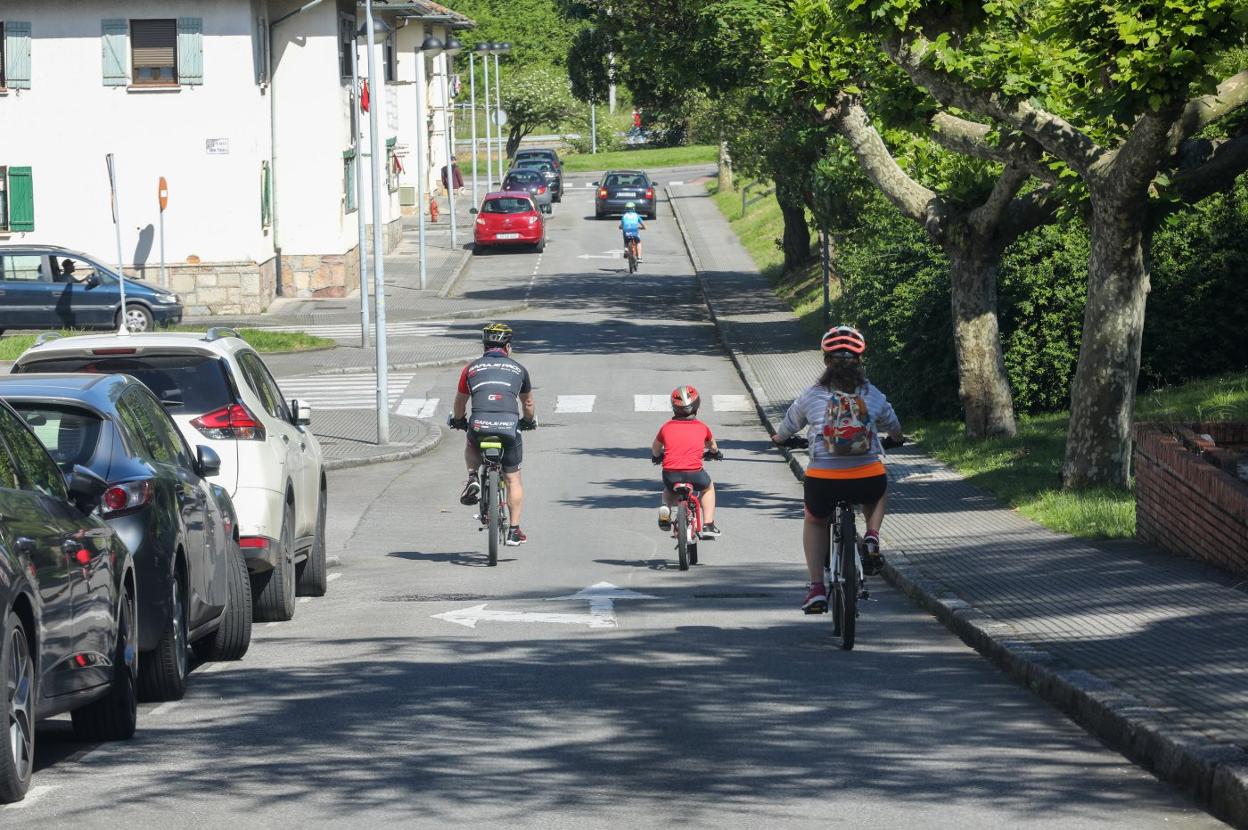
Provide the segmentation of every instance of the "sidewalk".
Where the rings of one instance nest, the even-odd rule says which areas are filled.
[[[909,447],[890,455],[890,511],[884,527],[889,581],[920,603],[968,643],[1110,745],[1190,794],[1216,814],[1237,826],[1248,827],[1248,595],[1232,588],[1225,573],[1130,542],[1097,544],[1048,531],[1003,507],[916,448]],[[767,424],[773,431],[789,402],[819,374],[821,361],[791,312],[777,299],[704,189],[682,185],[668,190],[709,309]]]

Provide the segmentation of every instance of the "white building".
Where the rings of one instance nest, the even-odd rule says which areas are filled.
[[[351,59],[358,56],[361,77],[367,66],[352,37],[364,16],[350,0],[151,0],[3,0],[0,11],[0,243],[23,241],[65,245],[111,263],[117,258],[105,154],[114,154],[124,267],[156,282],[159,262],[161,214],[157,190],[161,176],[169,183],[163,240],[169,280],[193,313],[252,313],[265,309],[275,296],[342,296],[358,287],[358,235],[353,168]],[[414,136],[400,135],[403,45],[426,28],[441,37],[472,22],[443,7],[425,3],[375,4],[380,19],[409,21],[377,47],[377,64],[391,82],[372,85],[371,96],[389,153],[415,144]],[[380,220],[391,243],[397,239],[400,218],[398,186],[393,166]],[[415,175],[415,156],[402,162]]]

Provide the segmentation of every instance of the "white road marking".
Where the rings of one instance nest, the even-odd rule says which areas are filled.
[[[360,323],[349,324],[322,324],[283,326],[263,326],[264,330],[280,332],[300,332],[333,339],[358,339],[360,335]],[[386,328],[387,336],[435,336],[444,335],[449,331],[450,321],[399,321],[388,322]],[[376,329],[375,324],[370,324],[370,339],[375,337]]]
[[[607,260],[622,259],[624,253],[623,249],[613,249],[603,251],[598,254],[582,254],[578,255],[577,259],[598,259]]]
[[[309,602],[311,598],[309,597],[302,597],[297,600],[298,604],[303,604]]]
[[[684,185],[684,181],[677,180],[679,181],[672,181],[668,182],[668,186],[680,186]]]
[[[432,418],[439,402],[438,398],[429,399],[419,398],[405,398],[396,409],[396,414],[409,417],[422,418]]]
[[[341,577],[343,575],[339,572],[335,572],[337,573],[332,573],[328,575],[327,580],[329,583]]]
[[[584,625],[590,628],[615,628],[614,617],[609,618],[596,614],[569,614],[494,610],[487,609],[487,604],[483,603],[475,606],[459,609],[431,616],[436,619],[440,619],[475,630],[478,621],[486,620],[504,622],[569,624],[574,625]]]
[[[33,806],[49,794],[58,789],[58,785],[37,785],[29,788],[25,796],[24,800],[6,805],[3,805],[0,809],[6,810],[17,810],[27,808]]]
[[[728,412],[748,412],[754,409],[746,395],[735,394],[737,395],[712,395],[712,406],[715,411]]]
[[[174,701],[168,701],[158,706],[146,714],[150,717],[157,716],[167,711],[177,705],[180,701],[172,700]]]
[[[555,410],[556,413],[589,413],[593,411],[596,395],[560,395],[557,399]]]
[[[376,377],[372,374],[358,374],[356,375],[304,376],[281,379],[279,385],[286,398],[302,398],[314,409],[376,409]],[[387,383],[388,400],[392,408],[398,402],[407,386],[415,375],[414,373],[388,374]]]
[[[668,395],[634,395],[634,412],[666,412],[670,410],[670,399]]]

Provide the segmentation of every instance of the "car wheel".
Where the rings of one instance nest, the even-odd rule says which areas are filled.
[[[539,254],[544,252],[546,244],[546,240],[544,236],[534,245],[534,251]]]
[[[478,256],[485,252],[485,246],[475,242],[472,249],[472,253],[474,256]]]
[[[116,649],[113,659],[113,675],[109,690],[105,697],[74,710],[71,714],[74,733],[81,740],[93,742],[128,739],[133,736],[137,720],[137,665],[138,661],[135,624],[136,614],[134,596],[128,592],[123,597],[119,617]]]
[[[652,212],[648,214],[647,219],[649,221],[657,221],[657,210],[656,212]]]
[[[230,561],[227,573],[227,607],[220,625],[214,633],[193,644],[194,652],[201,660],[212,661],[239,660],[248,652],[251,637],[253,618],[251,589],[245,562],[237,542],[231,540],[228,553]]]
[[[3,697],[5,719],[0,725],[0,804],[20,801],[27,792],[33,770],[36,725],[34,704],[36,687],[35,669],[25,629],[20,617],[15,613],[9,611],[0,627],[3,639],[0,643],[0,693]]]
[[[596,210],[595,217],[597,220],[601,220],[605,218],[605,214],[601,210]]]
[[[297,593],[302,596],[323,596],[327,590],[326,547],[325,533],[327,506],[327,494],[323,485],[318,496],[318,509],[315,535],[312,547],[307,559],[298,565]]]
[[[155,649],[145,654],[140,662],[138,693],[143,701],[163,701],[180,699],[185,695],[188,666],[188,654],[186,609],[181,574],[175,570],[171,580],[171,610],[160,639]]]
[[[293,507],[288,503],[285,509],[279,544],[279,561],[270,571],[255,575],[252,580],[252,593],[254,600],[254,619],[261,621],[285,621],[293,618],[295,607],[295,574],[293,530],[294,522]]]
[[[153,316],[150,311],[143,306],[127,302],[125,309],[126,324],[129,331],[136,333],[143,333],[154,330]],[[122,321],[122,315],[120,309],[115,319],[116,326],[120,328]]]

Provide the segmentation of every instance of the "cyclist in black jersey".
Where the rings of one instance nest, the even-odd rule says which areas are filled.
[[[477,472],[481,464],[479,440],[486,436],[498,438],[503,446],[503,471],[507,484],[507,498],[510,523],[505,541],[507,546],[516,546],[528,541],[520,526],[523,503],[523,489],[520,472],[523,450],[520,432],[536,428],[535,407],[528,371],[511,357],[512,328],[502,323],[491,323],[483,329],[484,354],[464,367],[460,377],[451,419],[451,425],[468,430],[465,452],[468,479],[460,495],[461,504],[476,504],[482,491]],[[467,412],[471,402],[471,417]]]

